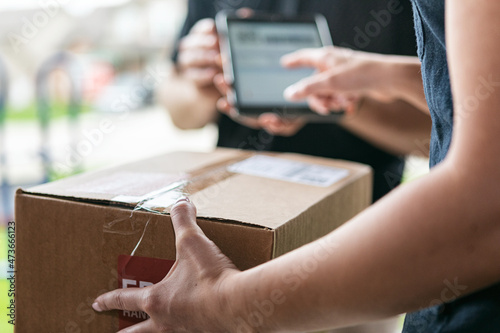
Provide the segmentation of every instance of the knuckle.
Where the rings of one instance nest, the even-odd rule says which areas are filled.
[[[328,75],[326,79],[326,81],[325,83],[331,87],[335,87],[337,83],[337,76],[335,75]]]
[[[325,64],[329,62],[331,58],[331,54],[327,52],[321,52],[318,56],[320,62],[325,63]]]
[[[194,230],[188,230],[179,234],[176,241],[178,250],[182,252],[187,250],[187,249],[191,248],[192,245],[195,244],[200,241],[201,236],[200,233],[199,233]]]
[[[184,50],[191,48],[192,43],[193,45],[193,39],[196,37],[192,34],[189,34],[181,39],[179,43],[179,48],[181,51]]]
[[[142,298],[142,307],[144,311],[145,312],[150,315],[158,313],[158,312],[161,308],[161,300],[158,294],[155,289],[156,288],[150,287],[149,288],[145,288],[144,291]]]
[[[123,294],[121,292],[117,292],[112,296],[112,300],[111,300],[116,306],[116,308],[121,309],[125,309],[125,303],[123,298]]]
[[[184,51],[184,52],[179,53],[178,60],[178,65],[184,68],[191,67],[193,60],[192,62],[193,57],[192,53],[188,51]]]
[[[205,38],[206,47],[211,48],[217,46],[218,40],[217,36],[212,34],[208,35]]]
[[[157,332],[162,333],[167,333],[176,332],[171,327],[161,323],[159,324],[157,324],[156,329]]]

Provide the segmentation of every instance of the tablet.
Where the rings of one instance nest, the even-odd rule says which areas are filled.
[[[326,19],[321,14],[296,17],[287,17],[262,13],[256,13],[249,17],[240,17],[235,12],[223,11],[217,14],[216,19],[217,30],[219,35],[221,52],[223,59],[223,70],[227,81],[233,83],[234,93],[232,102],[241,114],[247,116],[257,116],[265,112],[273,112],[285,117],[306,116],[310,118],[321,118],[326,116],[321,116],[309,109],[306,102],[295,103],[285,100],[283,93],[285,88],[298,81],[313,74],[315,70],[311,68],[285,69],[281,66],[280,60],[283,55],[305,48],[317,48],[327,45],[333,45]]]

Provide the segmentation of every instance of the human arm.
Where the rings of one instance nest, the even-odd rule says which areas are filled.
[[[191,81],[183,77],[178,73],[176,69],[172,69],[171,73],[158,90],[157,94],[161,105],[168,111],[174,125],[181,129],[194,129],[201,128],[216,120],[218,116],[217,110],[215,107],[216,102],[220,97],[220,93],[213,87],[208,86],[201,88],[197,86]]]
[[[397,100],[404,100],[424,112],[429,113],[423,90],[419,59],[415,57],[376,54],[335,47],[325,47],[320,49],[304,49],[287,55],[282,58],[282,64],[287,68],[310,67],[318,69],[318,73],[302,80],[287,88],[284,95],[291,100],[297,100],[308,99],[311,107],[321,113],[327,113],[332,109],[343,107],[349,107],[350,103],[364,96],[383,102],[389,102]]]
[[[425,178],[397,190],[333,234],[337,237],[340,260],[345,260],[345,265],[335,265],[330,272],[330,288],[317,290],[337,290],[346,295],[330,294],[325,296],[325,303],[333,298],[342,307],[353,302],[379,310],[392,312],[407,311],[451,300],[500,281],[500,267],[496,264],[500,249],[499,204],[500,158],[498,153],[500,145],[495,138],[500,129],[500,95],[496,89],[486,96],[483,89],[481,99],[474,110],[462,108],[473,97],[478,97],[478,89],[486,78],[492,83],[490,88],[500,86],[500,62],[497,56],[499,50],[498,35],[492,34],[492,27],[497,26],[500,4],[486,1],[450,1],[446,1],[447,15],[447,35],[448,55],[455,109],[455,121],[453,142],[447,158]],[[330,308],[325,314],[326,318],[330,312],[344,318],[345,312]],[[458,287],[454,296],[449,288],[450,283],[454,285],[456,280]],[[344,246],[359,249],[350,255]],[[363,266],[351,265],[364,257]],[[313,303],[303,303],[304,310]],[[371,294],[368,298],[354,296]],[[313,286],[317,280],[307,280]],[[300,258],[295,256],[295,262],[300,262]],[[348,237],[355,234],[359,237]],[[289,315],[288,320],[295,318]]]
[[[429,115],[422,112],[410,104],[400,100],[388,103],[380,102],[370,98],[366,98],[359,102],[358,110],[351,114],[347,114],[344,118],[339,121],[339,125],[375,146],[387,152],[397,155],[409,155],[425,157],[429,157],[429,149],[431,126],[432,122]]]
[[[195,24],[188,35],[180,41],[178,63],[173,67],[169,76],[163,83],[158,91],[159,99],[161,103],[168,111],[174,124],[182,129],[200,128],[216,120],[219,115],[218,110],[226,114],[236,121],[247,127],[258,129],[262,128],[272,134],[286,136],[293,135],[304,125],[304,121],[282,119],[273,114],[268,113],[256,118],[242,117],[227,101],[225,97],[231,90],[230,85],[224,81],[222,73],[222,64],[215,24],[212,19],[204,19]],[[247,8],[239,11],[240,15],[250,15],[251,11]]]
[[[282,60],[283,65],[289,68],[312,67],[318,70],[316,74],[300,81],[287,89],[284,95],[293,100],[307,99],[311,108],[322,114],[329,114],[330,110],[343,109],[347,110],[347,115],[339,124],[353,133],[385,151],[395,154],[428,156],[431,126],[431,121],[424,95],[418,58],[405,56],[393,56],[362,52],[333,47],[327,47],[320,49],[305,49],[285,56]]]
[[[305,49],[284,58],[284,64],[291,67],[302,66],[313,66],[321,73],[305,80],[314,79],[325,72],[330,73],[335,69],[335,78],[344,84],[341,88],[342,95],[346,94],[352,96],[352,100],[345,103],[334,103],[324,110],[318,110],[318,105],[322,100],[309,98],[310,105],[313,109],[329,113],[331,109],[347,109],[346,116],[337,123],[351,132],[383,150],[396,155],[417,155],[427,157],[429,148],[431,125],[431,120],[426,107],[423,113],[413,105],[385,92],[385,90],[392,91],[392,88],[385,88],[381,91],[373,92],[374,88],[380,89],[380,85],[372,84],[367,82],[379,82],[384,78],[388,77],[386,67],[396,66],[389,61],[386,56],[352,51],[347,49],[324,48],[320,49]],[[264,128],[269,132],[284,135],[294,135],[306,122],[300,119],[288,120],[282,119],[272,114],[265,114],[258,119],[249,119],[255,123],[253,127]],[[225,97],[231,88],[220,75],[216,80],[223,97],[218,101],[218,109],[234,118],[241,117]],[[415,71],[418,75],[416,89],[423,92],[419,67]],[[394,76],[404,74],[395,72]],[[413,57],[410,62],[413,67]],[[394,78],[393,80],[405,81]],[[402,59],[410,59],[409,56]],[[392,67],[393,72],[397,71]]]
[[[226,96],[231,90],[231,86],[223,80],[217,33],[212,19],[204,19],[195,24],[188,35],[180,42],[178,64],[173,69],[168,79],[164,81],[159,90],[160,101],[170,113],[172,120],[176,126],[183,129],[200,128],[217,119],[219,110],[245,126],[258,129],[262,128],[274,135],[288,136],[293,135],[307,123],[301,119],[283,119],[271,113],[266,113],[257,118],[251,118],[240,115],[233,106],[228,103]],[[350,120],[345,121],[346,128],[383,149],[396,154],[407,154],[423,150],[413,148],[410,142],[423,142],[430,131],[430,121],[410,111],[404,118],[397,113],[389,113],[395,108],[388,106],[385,110],[374,102],[369,102],[369,107],[365,105],[364,109],[371,108],[371,113],[365,112],[354,121]],[[351,54],[349,50],[341,49],[348,52],[332,52],[327,64],[332,65],[334,59],[341,59],[336,62],[342,62],[346,54]],[[238,12],[242,15],[251,15],[251,11],[247,9]],[[350,74],[357,76],[364,75],[364,69]],[[386,136],[375,135],[381,127]],[[291,66],[297,66],[301,60],[296,59]],[[388,114],[393,114],[391,121],[386,122]],[[323,50],[314,50],[319,55]],[[303,51],[296,54],[307,53]]]
[[[345,117],[340,118],[337,124],[380,149],[395,155],[411,155],[428,157],[431,127],[431,120],[430,116],[408,103],[400,100],[389,102],[380,102],[371,98],[365,98],[353,104],[353,111],[346,113]],[[284,119],[272,113],[265,113],[258,118],[246,120],[247,126],[251,126],[252,121],[255,128],[265,128],[269,133],[279,135],[294,135],[306,122],[300,118]],[[225,97],[221,97],[218,102],[218,107],[220,111],[229,115],[234,119],[241,117]],[[221,91],[229,89],[226,83],[220,82],[218,85]],[[216,80],[223,81],[222,76]]]
[[[500,14],[500,4],[486,0],[451,1],[447,2],[447,35],[449,62],[456,113],[453,142],[448,157],[427,176],[395,190],[346,224],[324,238],[258,267],[242,272],[229,268],[224,260],[214,268],[214,261],[202,262],[205,248],[199,245],[207,239],[197,233],[192,238],[180,237],[191,252],[183,258],[199,270],[212,273],[208,279],[182,281],[168,278],[159,285],[140,290],[116,291],[100,297],[97,304],[103,309],[118,308],[120,303],[144,309],[143,302],[161,313],[155,319],[178,328],[192,323],[191,331],[236,331],[239,317],[246,321],[256,309],[255,305],[270,299],[280,289],[284,295],[254,331],[301,331],[359,323],[425,307],[443,299],[447,286],[443,281],[457,281],[462,287],[460,297],[500,281],[500,267],[496,264],[500,249],[500,208],[497,201],[500,196],[500,142],[495,139],[500,130],[500,94],[496,93],[481,101],[474,112],[463,114],[459,106],[476,92],[478,82],[470,79],[495,75],[494,80],[499,81],[500,61],[496,55],[500,49],[495,36],[488,33]],[[303,277],[293,291],[285,277],[312,258],[317,258],[317,267]],[[194,216],[185,212],[178,211],[194,229]],[[193,295],[191,286],[199,286],[202,290]],[[147,297],[152,290],[158,292],[153,300]],[[178,311],[172,317],[172,305]],[[185,252],[182,247],[177,247],[180,253]],[[466,37],[468,44],[461,42]]]
[[[499,204],[500,158],[498,154],[500,146],[496,137],[500,129],[500,95],[497,90],[500,85],[500,62],[497,55],[500,47],[497,42],[499,33],[494,34],[492,28],[498,26],[499,4],[486,1],[450,1],[446,2],[447,14],[447,36],[448,56],[455,107],[455,121],[453,141],[448,156],[443,163],[433,170],[428,177],[397,190],[332,235],[336,235],[340,244],[348,246],[357,242],[361,255],[346,256],[344,267],[337,265],[330,272],[334,279],[330,279],[331,287],[323,290],[339,289],[342,293],[353,277],[355,282],[347,288],[344,298],[325,294],[326,302],[333,297],[342,307],[344,301],[354,301],[361,305],[366,304],[374,309],[381,309],[391,303],[386,309],[409,311],[462,296],[500,281],[500,267],[496,264],[500,249]],[[484,94],[474,110],[462,108],[473,97],[477,97],[478,89],[486,78],[496,88],[487,98]],[[359,268],[348,264],[363,258],[365,252],[365,275],[351,272]],[[369,294],[379,289],[381,293],[365,299],[358,299],[352,294]],[[453,295],[446,281],[453,283],[458,280],[458,295]],[[393,257],[394,262],[385,264],[380,251],[387,251],[386,258]],[[350,235],[358,234],[359,238],[352,237],[346,244],[342,233]],[[342,257],[347,254],[343,246],[336,246]],[[355,223],[359,223],[357,233],[345,231],[356,229]],[[371,225],[359,221],[372,221]],[[374,249],[381,249],[373,253],[369,253]],[[338,274],[345,275],[337,279]],[[304,309],[311,305],[306,303]],[[289,315],[288,320],[295,318]],[[311,281],[311,287],[316,281]]]
[[[419,214],[423,209],[416,207],[393,217],[402,223],[386,222],[388,202],[375,211],[371,210],[323,239],[254,269],[239,273],[201,233],[195,222],[194,208],[186,203],[173,208],[172,217],[175,229],[178,255],[176,267],[162,282],[152,287],[137,290],[131,289],[117,291],[97,299],[100,309],[123,308],[130,310],[145,310],[153,319],[125,332],[156,332],[159,326],[166,332],[177,332],[202,330],[206,332],[245,332],[249,326],[260,332],[281,331],[303,331],[363,322],[430,305],[434,299],[440,300],[447,286],[445,281],[458,282],[459,290],[469,293],[479,286],[468,282],[488,283],[467,270],[478,255],[490,263],[494,251],[480,250],[471,255],[470,249],[479,238],[481,242],[497,240],[499,235],[490,235],[485,229],[469,237],[450,225],[434,225],[434,221],[405,221],[408,215]],[[441,215],[443,210],[456,210],[455,202],[441,208],[434,204],[431,210]],[[263,321],[255,325],[255,315],[264,306],[269,316],[260,315]],[[461,245],[458,249],[448,248],[449,241],[458,241]],[[428,179],[426,185],[433,186],[433,179]],[[468,276],[458,273],[465,269]],[[434,195],[427,201],[433,204]],[[368,225],[366,216],[372,216]],[[443,193],[436,193],[436,197],[442,197]],[[400,204],[408,203],[401,199]]]

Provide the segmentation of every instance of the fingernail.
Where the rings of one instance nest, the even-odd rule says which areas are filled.
[[[176,203],[177,204],[181,202],[191,202],[189,198],[187,197],[183,197],[179,199],[178,199]]]
[[[103,311],[100,306],[97,302],[94,302],[92,305],[92,307],[95,311],[100,312],[102,312]]]

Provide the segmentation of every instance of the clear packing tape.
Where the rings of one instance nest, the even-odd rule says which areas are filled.
[[[195,197],[195,204],[209,204],[213,197],[209,197],[209,187],[223,182],[238,174],[244,174],[316,186],[327,187],[349,175],[349,170],[311,164],[274,157],[272,153],[242,152],[237,156],[182,174],[169,175],[168,180],[157,185],[162,188],[140,195],[121,195],[112,199],[113,202],[123,204],[133,208],[129,216],[125,218],[111,219],[104,226],[104,235],[119,235],[131,239],[125,244],[130,250],[130,256],[135,255],[146,237],[148,237],[148,230],[151,226],[154,215],[143,213],[145,212],[168,215],[172,206],[182,197]]]
[[[116,218],[111,216],[103,226],[104,238],[103,262],[116,261],[116,253],[105,248],[117,248],[124,247],[128,249],[130,256],[135,256],[143,241],[148,235],[148,228],[151,226],[153,217],[149,214],[143,214],[137,213],[145,211],[152,213],[165,215],[169,214],[172,206],[180,199],[184,197],[189,197],[217,183],[225,180],[237,174],[230,171],[230,167],[257,154],[255,153],[242,153],[239,157],[233,158],[192,171],[188,173],[181,173],[176,175],[172,175],[170,184],[159,189],[146,194],[137,196],[125,195],[121,195],[112,199],[113,202],[123,204],[133,208],[129,216]],[[114,254],[109,256],[110,252]]]
[[[181,198],[191,196],[211,186],[227,179],[237,174],[231,171],[231,167],[237,163],[247,159],[254,154],[245,154],[241,157],[235,158],[192,171],[188,174],[180,174],[172,183],[165,187],[140,197],[119,196],[114,198],[113,201],[137,203],[133,211],[144,210],[155,213],[165,214],[169,214],[172,206]]]

